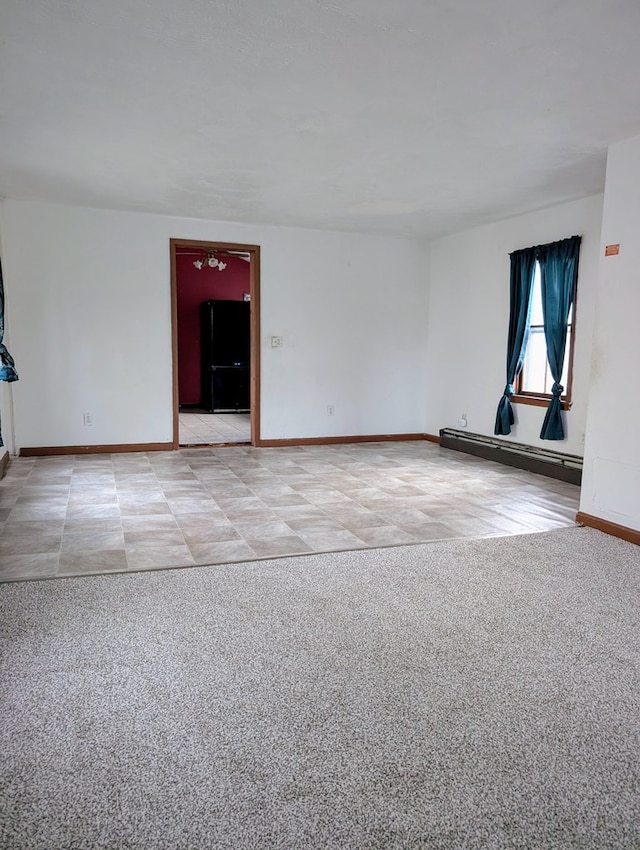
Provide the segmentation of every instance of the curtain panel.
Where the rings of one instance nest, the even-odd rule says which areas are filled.
[[[544,330],[549,367],[554,381],[552,388],[552,397],[544,419],[540,435],[541,439],[552,440],[564,440],[564,430],[561,412],[561,396],[564,391],[561,381],[564,366],[568,321],[571,308],[575,298],[581,237],[573,236],[571,238],[541,246],[537,249],[541,275],[541,286]]]
[[[498,405],[494,430],[495,435],[507,435],[511,433],[511,427],[514,423],[514,416],[510,398],[514,391],[514,384],[522,368],[528,339],[533,283],[536,258],[536,247],[514,251],[510,255],[510,313],[507,346],[506,373],[506,385]]]

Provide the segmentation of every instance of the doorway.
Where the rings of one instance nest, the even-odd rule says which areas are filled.
[[[173,449],[185,446],[260,444],[260,372],[259,351],[260,329],[260,247],[253,245],[192,240],[170,239],[173,379]]]

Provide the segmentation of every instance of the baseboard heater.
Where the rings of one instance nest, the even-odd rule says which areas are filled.
[[[497,462],[547,476],[578,485],[581,483],[583,461],[580,456],[572,455],[512,442],[508,442],[486,436],[448,428],[440,429],[440,446],[464,452]]]

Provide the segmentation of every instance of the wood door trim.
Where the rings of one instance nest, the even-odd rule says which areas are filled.
[[[251,340],[250,363],[250,405],[251,445],[260,445],[260,254],[260,246],[249,244],[173,238],[170,241],[171,313],[172,380],[173,426],[172,445],[174,449],[179,449],[179,397],[178,374],[178,326],[176,248],[180,246],[201,248],[205,251],[239,251],[249,254],[250,296],[250,332]]]

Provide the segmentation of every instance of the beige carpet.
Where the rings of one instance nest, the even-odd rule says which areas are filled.
[[[0,847],[5,848],[119,848],[479,848],[591,849],[640,847],[639,754],[640,707],[638,633],[640,585],[640,549],[588,529],[575,528],[519,537],[458,541],[301,557],[206,568],[4,584],[0,589],[2,651]]]

